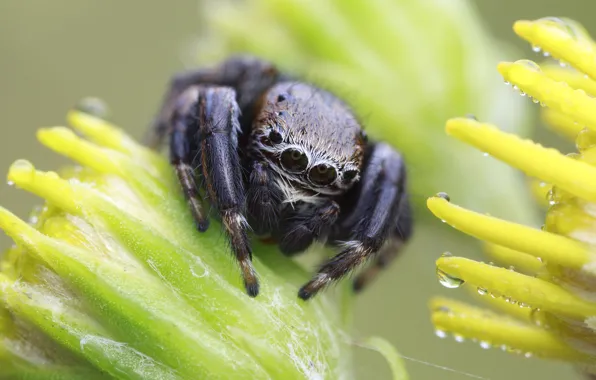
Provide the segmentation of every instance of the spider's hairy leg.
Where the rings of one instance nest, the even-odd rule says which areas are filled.
[[[384,244],[398,226],[402,202],[407,202],[405,184],[406,173],[404,163],[400,155],[387,144],[377,143],[368,146],[369,153],[365,163],[364,173],[355,190],[359,197],[352,212],[342,221],[342,228],[351,231],[351,240],[344,244],[344,249],[321,266],[317,274],[299,290],[299,297],[306,300],[316,295],[318,291],[356,269],[380,251]]]
[[[233,89],[225,87],[200,87],[194,122],[198,124],[196,139],[198,146],[197,163],[201,170],[207,194],[211,202],[217,209],[230,242],[232,250],[241,269],[245,287],[248,294],[254,298],[259,292],[259,284],[256,273],[252,264],[252,253],[247,232],[249,227],[244,215],[245,204],[243,184],[240,161],[238,150],[238,135],[240,131],[239,117],[240,111],[235,99],[236,94]]]
[[[326,237],[339,216],[340,208],[338,204],[332,200],[327,200],[317,206],[306,205],[306,209],[297,211],[286,223],[286,225],[282,233],[283,235],[279,245],[281,251],[286,255],[291,255],[296,254],[305,250],[316,240]]]
[[[193,165],[193,156],[198,149],[195,137],[197,132],[198,126],[195,119],[197,101],[199,94],[199,88],[195,86],[188,89],[178,98],[174,108],[170,122],[172,126],[170,138],[170,161],[173,166],[196,224],[199,231],[203,232],[208,229],[209,223],[202,206],[202,200],[195,182],[195,175]]]
[[[153,121],[144,138],[145,145],[153,149],[160,148],[171,127],[170,120],[178,98],[190,87],[200,85],[224,86],[233,88],[238,95],[237,101],[243,113],[243,117],[252,118],[251,111],[255,102],[259,99],[263,91],[282,77],[271,63],[251,56],[239,55],[229,58],[217,65],[182,72],[172,77],[169,83],[168,88],[162,100],[161,107]]]
[[[373,264],[358,275],[353,284],[353,291],[360,292],[378,276],[379,272],[390,265],[393,260],[397,257],[405,243],[409,240],[412,232],[413,219],[411,214],[410,205],[407,198],[408,196],[405,192],[400,203],[401,209],[398,215],[398,225],[394,232],[394,236],[389,238],[388,243],[380,251]]]
[[[268,169],[268,164],[265,162],[253,161],[251,165],[247,193],[247,206],[249,222],[255,233],[259,235],[271,233],[279,222],[279,207],[282,197],[281,191],[276,184],[271,174]]]

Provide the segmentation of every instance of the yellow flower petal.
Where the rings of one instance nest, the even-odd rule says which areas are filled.
[[[501,268],[459,257],[442,257],[437,260],[437,271],[453,281],[458,281],[487,290],[487,292],[494,293],[507,298],[514,302],[525,304],[534,309],[539,309],[551,312],[555,314],[582,320],[590,316],[596,316],[596,304],[584,301],[575,295],[564,290],[558,285],[536,278],[524,275],[508,269]]]
[[[448,121],[446,128],[447,133],[479,149],[508,164],[521,170],[531,177],[535,177],[556,185],[567,192],[590,201],[596,202],[596,168],[585,163],[563,155],[556,150],[545,148],[529,140],[524,140],[513,134],[509,134],[499,130],[494,126],[466,118],[456,118]],[[593,108],[596,109],[596,100]],[[596,113],[592,112],[596,118]]]
[[[432,197],[427,200],[427,206],[433,214],[458,230],[482,240],[507,247],[513,250],[523,252],[543,259],[552,264],[559,264],[567,267],[579,269],[591,260],[586,247],[582,244],[558,235],[538,230],[533,228],[477,213],[457,206],[440,197]]]
[[[591,357],[575,350],[563,342],[554,334],[540,328],[520,323],[513,319],[501,316],[491,312],[449,299],[441,298],[436,298],[431,301],[432,322],[437,329],[465,338],[479,340],[482,348],[501,347],[508,351],[518,352],[529,357],[533,355],[545,358],[559,359],[577,361],[590,361]]]
[[[577,135],[585,128],[579,124],[571,117],[558,111],[548,108],[544,108],[541,113],[542,120],[546,125],[550,129],[570,141],[575,142]]]
[[[516,271],[529,274],[537,273],[543,266],[542,262],[534,256],[499,245],[495,244],[485,244],[485,252],[496,261],[505,265],[514,266]]]
[[[567,67],[562,67],[559,65],[551,63],[540,64],[542,72],[548,77],[558,82],[563,82],[576,89],[582,89],[592,96],[596,95],[596,82],[582,73],[574,69]]]
[[[510,82],[516,86],[522,91],[552,109],[567,115],[578,123],[591,129],[596,130],[596,115],[593,111],[596,107],[596,100],[590,96],[582,89],[574,89],[566,83],[553,80],[543,73],[538,65],[531,61],[525,60],[521,60],[513,63],[507,62],[503,62],[498,65],[498,70],[506,81]]]
[[[570,19],[549,17],[533,21],[521,20],[516,22],[513,28],[516,34],[533,45],[539,47],[544,51],[550,53],[553,57],[571,65],[591,77],[596,79],[596,52],[593,42],[583,27],[576,22]]]

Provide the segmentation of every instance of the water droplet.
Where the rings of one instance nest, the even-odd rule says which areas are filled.
[[[530,316],[530,320],[537,326],[543,326],[544,323],[543,316],[540,309],[539,308],[535,308],[531,310]]]
[[[512,265],[510,266],[509,266],[508,270],[511,271],[515,271],[515,267]]]
[[[483,152],[483,156],[485,157],[489,157],[490,156],[489,153],[485,152]]]
[[[486,295],[488,292],[488,290],[484,288],[478,287],[477,290],[478,294],[481,295]]]
[[[550,57],[551,54],[549,52],[545,51],[543,51],[543,56],[546,57]]]
[[[545,26],[555,28],[567,34],[574,39],[578,37],[575,25],[574,25],[566,19],[557,17],[545,17],[535,21]]]
[[[544,262],[543,258],[539,257],[536,257],[536,258],[540,263],[544,263]]]
[[[530,358],[534,355],[530,352],[526,352],[524,355],[525,358]]]
[[[495,262],[490,261],[490,263],[489,261],[487,265],[492,266],[496,265],[493,263]]]
[[[451,276],[449,275],[445,272],[438,268],[437,267],[436,272],[439,281],[441,285],[447,288],[453,289],[454,288],[459,288],[463,283],[464,285],[465,281],[456,277]]]
[[[532,102],[535,104],[538,104],[540,101],[538,99],[534,98],[532,98]]]
[[[501,350],[505,352],[507,352],[509,349],[510,348],[506,345],[504,344],[503,343],[500,347]]]
[[[560,62],[559,60],[559,63],[560,67],[564,67],[563,68],[567,66],[567,63],[561,60]]]
[[[450,198],[448,194],[444,192],[440,192],[435,195],[436,197],[444,199],[448,201],[449,202],[450,202]]]
[[[528,308],[530,307],[529,304],[521,302],[519,302],[518,305],[520,308]]]
[[[576,147],[578,151],[582,152],[595,146],[596,144],[596,132],[593,131],[587,128],[583,128],[579,133],[576,138]]]
[[[82,99],[75,105],[75,109],[82,112],[101,118],[107,118],[110,112],[108,107],[106,103],[101,99],[94,97],[87,97]]]
[[[480,341],[480,347],[484,349],[490,349],[492,346],[489,342],[485,341]]]
[[[14,181],[8,180],[10,181],[7,181],[8,186],[14,186],[15,185]]]
[[[461,343],[465,341],[465,339],[462,335],[454,334],[453,337],[456,342]]]
[[[505,85],[509,86],[512,84],[510,82],[505,80],[505,82],[504,80]]]
[[[522,91],[520,91],[520,95],[523,97],[527,96],[526,95],[526,93]]]
[[[447,337],[447,333],[445,331],[438,329],[436,329],[435,332],[435,334],[438,338],[443,339]]]
[[[536,45],[534,45],[533,44],[532,49],[535,53],[537,53],[541,52],[542,49],[540,49],[542,48]]]
[[[536,63],[530,60],[524,59],[514,62],[516,63],[514,64],[522,65],[527,68],[535,72],[541,72],[541,70],[540,66]]]
[[[513,88],[514,91],[519,91],[519,87],[516,85],[514,85]]]
[[[442,253],[441,256],[442,257],[452,257],[452,253],[448,251],[446,251]]]
[[[478,121],[478,119],[475,115],[471,114],[467,114],[466,117],[467,118],[473,120]]]

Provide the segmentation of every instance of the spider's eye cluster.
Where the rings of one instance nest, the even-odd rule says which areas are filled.
[[[318,164],[312,168],[309,172],[309,178],[312,183],[319,185],[328,185],[334,182],[337,177],[337,170],[333,166],[326,164]]]
[[[304,152],[298,149],[294,148],[288,148],[282,152],[280,162],[284,169],[290,172],[299,173],[305,171],[308,166],[308,158]]]

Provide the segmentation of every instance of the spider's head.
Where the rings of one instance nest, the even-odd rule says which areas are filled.
[[[266,158],[274,171],[284,178],[305,189],[324,194],[338,194],[346,191],[359,179],[366,139],[365,135],[350,109],[338,99],[329,93],[304,83],[296,82],[286,82],[275,85],[266,93],[264,103],[253,129],[253,149]]]

